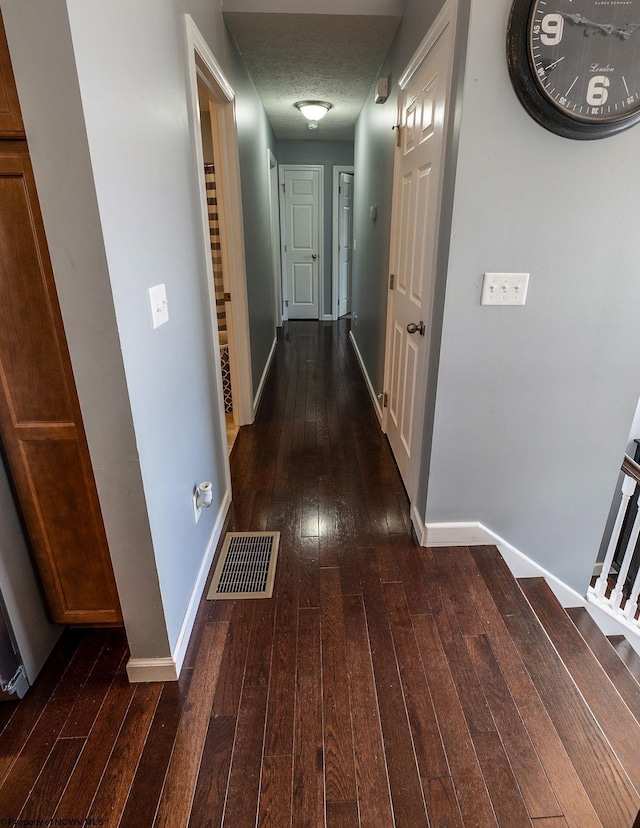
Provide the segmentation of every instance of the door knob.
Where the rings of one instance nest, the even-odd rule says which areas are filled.
[[[317,259],[317,255],[316,253],[312,253],[312,259],[315,260]]]
[[[425,336],[425,324],[421,320],[419,324],[413,323],[409,323],[406,329],[409,334],[413,334],[419,332],[421,336]]]

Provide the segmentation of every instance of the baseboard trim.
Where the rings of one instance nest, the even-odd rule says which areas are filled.
[[[322,317],[322,321],[326,322],[330,322],[334,320],[334,316],[330,313],[328,314],[324,313]]]
[[[425,540],[421,545],[432,547],[463,546],[469,546],[491,544],[495,543],[496,536],[478,522],[459,522],[453,523],[425,524]]]
[[[454,523],[426,524],[423,538],[418,537],[422,546],[436,547],[457,546],[495,545],[515,578],[543,577],[563,607],[582,607],[586,609],[605,635],[624,635],[636,652],[640,653],[640,630],[637,632],[620,621],[610,612],[591,602],[587,597],[583,596],[480,522],[460,522]],[[415,527],[414,513],[415,507],[412,507],[412,518]]]
[[[172,655],[167,658],[130,658],[127,664],[127,675],[131,683],[163,681],[174,681],[178,680],[184,660],[201,598],[206,587],[207,579],[222,532],[231,501],[231,492],[228,488],[223,497],[199,571]]]
[[[181,670],[195,620],[199,604],[206,585],[207,580],[217,546],[221,536],[227,514],[231,504],[231,490],[227,489],[223,497],[199,571],[178,637],[172,655],[177,667],[178,676]]]
[[[129,682],[133,683],[154,682],[177,681],[179,677],[179,672],[174,659],[170,657],[164,658],[130,658],[127,664],[126,669]]]
[[[417,539],[421,546],[428,546],[432,544],[427,543],[427,530],[420,514],[417,508],[414,504],[411,504],[410,511],[410,516]]]
[[[382,409],[368,373],[366,369],[365,364],[360,352],[352,331],[349,331],[349,337],[351,342],[368,390],[376,415],[381,425],[382,423]]]
[[[275,337],[272,344],[261,378],[260,382],[253,401],[253,413],[255,418],[261,399],[267,377],[269,373],[277,345],[277,337]]]

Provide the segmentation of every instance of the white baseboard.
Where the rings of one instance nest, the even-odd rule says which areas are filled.
[[[253,401],[253,412],[255,417],[261,398],[269,371],[274,357],[277,344],[277,337],[275,337],[272,344],[261,378],[260,382]]]
[[[204,591],[216,548],[220,539],[225,519],[231,503],[231,492],[228,488],[224,495],[205,551],[191,596],[171,658],[130,658],[126,668],[130,683],[164,681],[174,681],[178,679],[186,653],[201,598]]]
[[[477,522],[426,524],[422,538],[418,533],[418,538],[422,546],[436,547],[455,546],[495,545],[515,578],[543,577],[563,607],[582,607],[586,609],[605,635],[624,635],[636,652],[640,653],[640,628],[636,631],[620,621],[609,611],[593,603],[563,582],[554,575],[481,523]],[[415,528],[416,522],[414,511],[421,524],[417,510],[412,506],[411,515]]]
[[[326,314],[325,312],[322,317],[322,321],[329,322],[333,321],[334,317],[332,313]]]
[[[164,658],[130,658],[126,667],[128,679],[131,683],[154,682],[177,681],[179,676],[176,664],[173,658],[168,657]]]
[[[425,540],[422,545],[431,547],[464,546],[495,544],[495,536],[478,522],[460,522],[453,523],[425,524]]]
[[[414,504],[411,504],[410,509],[410,516],[413,527],[418,540],[421,546],[427,546],[432,545],[427,543],[427,531],[421,516],[418,510]]]
[[[380,423],[382,423],[382,409],[376,393],[371,381],[352,331],[350,331],[349,336],[352,344],[368,390],[374,407],[375,412]]]

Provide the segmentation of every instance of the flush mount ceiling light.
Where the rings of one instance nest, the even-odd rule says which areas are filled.
[[[327,102],[311,100],[297,102],[295,105],[310,123],[310,128],[317,128],[317,122],[323,118],[332,107],[332,104]]]

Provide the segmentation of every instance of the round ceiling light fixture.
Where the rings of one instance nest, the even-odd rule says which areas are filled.
[[[323,118],[332,107],[332,104],[328,102],[311,100],[296,102],[295,106],[309,122],[316,124]]]

